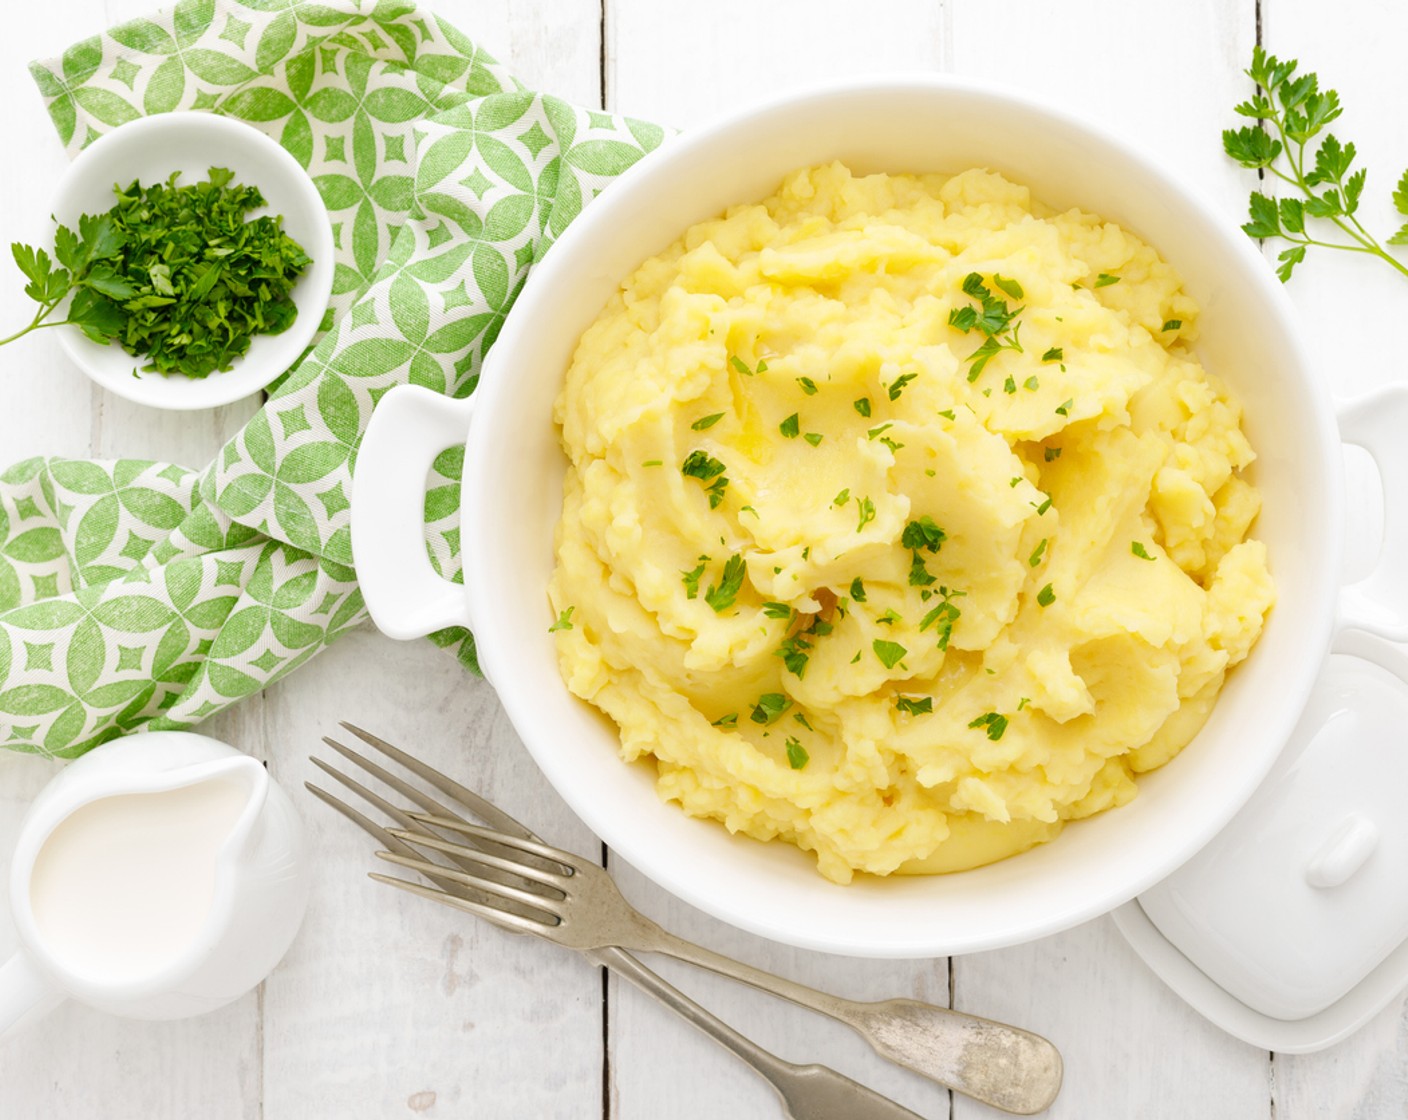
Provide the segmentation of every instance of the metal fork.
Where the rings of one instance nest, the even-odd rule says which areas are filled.
[[[401,825],[387,830],[311,783],[308,789],[383,842],[382,858],[421,873],[442,888],[438,890],[373,873],[373,878],[477,915],[510,930],[530,932],[580,951],[646,990],[737,1054],[776,1086],[794,1117],[913,1117],[913,1113],[825,1067],[787,1064],[741,1036],[641,964],[624,950],[662,952],[748,984],[844,1022],[863,1036],[882,1056],[950,1088],[1007,1111],[1028,1115],[1048,1107],[1060,1089],[1062,1066],[1059,1054],[1047,1040],[1024,1030],[905,998],[872,1003],[843,999],[767,973],[676,937],[631,907],[602,866],[546,844],[510,816],[470,790],[374,735],[344,722],[343,727],[491,825],[478,827],[372,760],[327,737],[324,741],[341,755],[415,803],[423,812],[400,810],[352,778],[314,757],[313,762]],[[455,867],[426,860],[422,848],[449,859]]]

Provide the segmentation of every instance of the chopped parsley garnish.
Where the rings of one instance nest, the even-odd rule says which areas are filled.
[[[791,769],[796,770],[804,769],[809,760],[809,754],[796,738],[788,737],[785,743],[787,760]]]
[[[815,447],[819,445],[823,438],[823,433],[809,432],[802,436],[811,446]]]
[[[721,581],[717,586],[711,585],[705,592],[705,600],[716,613],[720,613],[733,605],[742,586],[745,570],[745,564],[741,554],[734,554],[726,561]]]
[[[1099,288],[1112,285],[1118,283],[1122,277],[1102,272],[1098,276],[1094,284],[1094,288]]]
[[[853,407],[861,416],[869,418],[871,415],[871,403],[869,398],[863,397],[853,401]]]
[[[906,655],[908,651],[904,646],[896,642],[878,639],[872,642],[872,649],[877,657],[887,669],[893,669]]]
[[[749,376],[766,371],[767,367],[766,361],[760,360],[757,365],[756,370],[749,368],[737,355],[730,356],[729,362],[732,367],[741,374]]]
[[[805,714],[799,711],[793,714],[794,720],[809,730],[815,730],[805,715]]]
[[[956,416],[953,409],[939,410],[938,415],[951,421],[955,420]]]
[[[1024,291],[1020,283],[1014,279],[1005,278],[994,272],[993,277],[993,284],[1011,298],[1015,300],[1020,300],[1024,298]]]
[[[841,490],[832,501],[833,507],[843,507],[849,499],[850,495],[849,488]]]
[[[769,601],[763,603],[763,610],[766,617],[788,619],[792,617],[792,609],[788,604],[774,601]]]
[[[1032,702],[1029,697],[1021,697],[1017,706],[1017,711],[1021,711]]]
[[[933,697],[925,697],[918,699],[902,696],[897,696],[896,701],[896,708],[911,715],[928,714],[933,711]]]
[[[1015,488],[1024,480],[1022,476],[1013,476],[1009,481],[1009,488]]]
[[[1162,326],[1162,331],[1175,331],[1181,329],[1182,325],[1182,321],[1178,319],[1171,319],[1164,322]]]
[[[1017,387],[1014,377],[1009,374],[1004,382],[1003,388],[1005,393],[1010,394],[1015,394]]]
[[[877,624],[892,625],[897,622],[901,621],[901,616],[893,608],[889,608],[880,615],[876,620]]]
[[[792,706],[791,702],[784,694],[776,693],[765,693],[760,696],[750,715],[752,722],[763,725],[771,724]]]
[[[1048,494],[1040,504],[1034,502],[1030,503],[1036,510],[1038,516],[1044,515],[1052,506],[1053,500]]]
[[[1037,376],[1033,375],[1026,379],[1023,387],[1030,391],[1036,391],[1039,387],[1039,380]]]
[[[1061,362],[1064,358],[1063,348],[1053,346],[1046,351],[1041,358],[1042,362]]]
[[[872,428],[868,429],[867,434],[868,439],[873,440],[893,426],[893,422],[887,422]]]
[[[681,472],[685,475],[710,484],[706,486],[710,508],[715,509],[721,502],[729,480],[722,474],[726,469],[725,464],[709,455],[702,450],[695,450],[689,454],[681,466]]]
[[[573,630],[573,625],[571,617],[576,607],[570,606],[563,610],[559,615],[556,621],[548,627],[549,633],[560,631]]]
[[[947,537],[945,531],[936,524],[930,516],[924,515],[918,519],[909,521],[902,532],[901,542],[904,547],[912,550],[923,549],[936,554]]]
[[[691,425],[691,429],[695,431],[704,431],[716,424],[725,414],[722,412],[706,416],[696,421]]]
[[[642,463],[642,467],[650,468],[651,467],[657,467],[663,465],[663,461],[658,459],[651,460],[647,460]]]
[[[699,589],[699,583],[706,569],[706,565],[710,558],[701,554],[698,558],[698,564],[693,570],[681,570],[682,581],[686,589],[687,599],[693,600],[697,598]]]
[[[978,717],[969,723],[969,729],[985,728],[987,736],[991,741],[997,741],[1002,738],[1008,725],[1008,718],[996,712],[990,711]]]
[[[1055,409],[1055,411],[1058,415],[1068,416],[1070,408],[1073,407],[1074,402],[1073,398],[1069,398]]]
[[[1034,567],[1039,565],[1048,545],[1048,540],[1044,537],[1036,547],[1029,558],[1029,566]]]
[[[857,532],[861,532],[865,525],[874,519],[876,515],[874,506],[872,500],[868,497],[859,499],[858,504],[859,512],[858,519]]]
[[[807,651],[811,650],[813,643],[800,632],[786,639],[774,654],[782,659],[788,671],[796,675],[799,679],[803,677],[810,655]]]
[[[785,438],[794,438],[800,433],[799,418],[799,413],[793,413],[781,422],[778,429]]]
[[[1037,601],[1040,606],[1044,608],[1052,604],[1056,598],[1052,584],[1049,583],[1041,588],[1037,596]]]
[[[924,559],[920,552],[914,551],[912,555],[912,560],[908,578],[909,586],[926,587],[936,582],[936,577],[929,572]]]
[[[851,583],[849,589],[849,594],[852,600],[858,603],[865,603],[867,598],[865,587],[860,577],[855,577]]]
[[[849,664],[855,664],[859,662],[861,657],[861,651],[858,649],[856,653]]]
[[[1016,319],[1025,308],[1010,308],[1006,301],[993,295],[983,282],[981,274],[974,272],[966,276],[962,285],[963,293],[980,302],[980,307],[968,306],[952,309],[948,318],[949,325],[965,333],[976,330],[985,336],[983,343],[964,360],[970,363],[967,378],[969,382],[975,381],[989,361],[1004,350],[1023,351],[1019,338],[1020,323]],[[1000,282],[995,274],[993,283],[1013,299],[1021,298],[1011,293],[1022,290],[1014,280]]]
[[[1061,457],[1062,447],[1048,447],[1044,449],[1044,461],[1049,463]]]
[[[910,372],[902,375],[889,385],[887,390],[889,399],[894,402],[899,398],[905,386],[910,382],[916,379],[917,373]]]
[[[247,213],[264,207],[265,200],[256,186],[235,184],[233,171],[212,166],[202,182],[178,187],[176,172],[159,184],[114,186],[117,202],[102,215],[81,215],[76,231],[61,225],[55,232],[54,259],[44,250],[17,243],[12,246],[15,262],[28,281],[23,291],[40,306],[32,322],[5,342],[38,329],[68,322],[99,344],[116,341],[127,353],[147,358],[146,370],[198,379],[226,370],[247,352],[255,335],[284,332],[299,314],[290,292],[311,261],[302,247],[287,234],[278,215],[247,218]],[[48,317],[71,296],[61,319]]]
[[[733,728],[737,726],[739,715],[737,712],[732,712],[721,717],[717,720],[713,721],[712,725],[723,728]]]
[[[922,633],[932,626],[937,625],[938,646],[939,650],[946,650],[951,638],[953,626],[961,616],[961,611],[951,600],[962,596],[966,593],[941,586],[939,590],[944,600],[929,611],[922,620],[919,628]]]
[[[815,395],[818,391],[816,384],[811,378],[805,377],[800,377],[796,379],[798,384],[806,395]]]
[[[1145,560],[1152,561],[1157,558],[1150,554],[1142,542],[1135,541],[1131,543],[1131,551],[1135,556]]]

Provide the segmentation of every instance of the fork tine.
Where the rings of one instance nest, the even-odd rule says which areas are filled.
[[[520,902],[525,906],[543,912],[556,921],[547,924],[560,924],[563,918],[560,900],[552,899],[506,884],[494,881],[461,871],[445,869],[441,865],[422,859],[384,850],[374,853],[379,858],[432,877],[445,877],[458,884],[476,888],[481,892]]]
[[[325,735],[322,741],[340,754],[419,806],[443,820],[463,820],[450,809],[370,759]],[[326,772],[332,775],[412,831],[426,831],[414,821],[407,811],[394,807],[359,783],[342,774],[315,757],[311,760]],[[496,843],[491,835],[487,841],[499,849],[510,848],[508,844]]]
[[[435,837],[428,837],[421,833],[390,829],[388,834],[404,841],[410,846],[429,848],[455,857],[462,867],[467,863],[476,863],[535,882],[554,889],[565,896],[571,888],[570,877],[543,870],[522,862],[502,858]]]
[[[391,758],[442,792],[459,802],[481,819],[503,832],[521,839],[538,840],[532,832],[511,816],[478,794],[382,739],[346,721],[340,721],[341,726],[364,742]]]
[[[461,896],[381,874],[376,872],[369,872],[369,878],[411,893],[479,916],[497,925],[520,932],[526,932],[551,937],[553,928],[541,922],[507,911],[481,905]]]
[[[399,851],[411,857],[421,854],[415,848],[340,799],[310,782],[304,782],[305,786],[310,792],[393,851]],[[444,887],[453,882],[449,877],[450,869],[432,865],[435,869],[423,872],[430,878]],[[329,773],[337,776],[337,772],[329,769]]]
[[[444,817],[431,813],[408,812],[411,818],[421,824],[442,828],[482,840],[486,840],[558,863],[572,870],[587,862],[570,852],[547,845],[538,840],[506,835],[495,830],[475,825],[455,817]],[[598,865],[592,863],[591,867],[595,869]]]

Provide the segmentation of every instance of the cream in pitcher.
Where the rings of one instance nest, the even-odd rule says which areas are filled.
[[[92,801],[67,816],[44,841],[31,872],[30,901],[38,931],[54,958],[79,975],[112,979],[136,979],[155,972],[194,943],[209,916],[215,894],[217,857],[249,802],[250,790],[236,779],[224,777],[154,793],[123,794]]]
[[[257,760],[217,741],[183,731],[141,734],[100,747],[67,767],[38,796],[22,826],[12,865],[10,900],[21,948],[0,970],[0,1036],[70,997],[111,1012],[139,1018],[176,1018],[211,1010],[239,997],[262,980],[287,950],[302,919],[309,875],[301,825],[290,801]]]

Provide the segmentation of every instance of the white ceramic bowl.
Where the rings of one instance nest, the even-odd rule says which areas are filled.
[[[474,399],[459,403],[421,390],[397,389],[383,399],[363,443],[354,485],[352,536],[357,568],[372,617],[392,637],[410,637],[455,622],[473,627],[483,667],[526,745],[557,790],[619,856],[683,899],[748,931],[809,948],[866,956],[929,956],[999,947],[1059,930],[1118,906],[1174,869],[1213,836],[1255,790],[1295,722],[1338,623],[1404,635],[1408,598],[1388,566],[1341,595],[1342,456],[1334,409],[1297,338],[1291,307],[1256,248],[1233,224],[1131,146],[1067,115],[1003,90],[950,79],[881,80],[788,97],[675,139],[608,188],[561,238],[529,281],[495,346]],[[1280,598],[1257,649],[1232,676],[1203,732],[1169,766],[1140,779],[1140,796],[1130,805],[1072,826],[1050,844],[991,866],[940,877],[864,879],[842,888],[819,877],[809,857],[790,846],[732,836],[716,822],[691,819],[656,796],[649,768],[620,761],[614,726],[566,691],[558,672],[546,597],[564,464],[550,410],[577,340],[624,277],[691,225],[735,203],[763,198],[795,167],[842,158],[857,172],[954,172],[986,165],[1030,186],[1036,198],[1056,208],[1078,206],[1118,222],[1156,246],[1179,271],[1201,308],[1199,354],[1243,401],[1265,508],[1255,531],[1269,547]],[[433,455],[466,439],[463,493],[464,588],[437,579],[425,558],[418,495]],[[1396,479],[1408,478],[1408,451],[1392,433],[1408,413],[1408,395],[1400,391],[1355,410],[1346,437],[1365,442]],[[1401,558],[1408,547],[1408,514],[1399,503],[1386,511],[1390,553]]]
[[[154,115],[128,123],[95,141],[74,160],[59,181],[52,209],[58,223],[76,229],[79,215],[104,213],[115,205],[114,186],[138,181],[145,185],[164,181],[179,170],[182,185],[200,182],[212,166],[232,169],[237,184],[257,186],[268,206],[249,215],[280,214],[286,232],[302,246],[313,261],[296,282],[292,294],[299,313],[291,326],[280,334],[255,336],[246,354],[234,362],[230,370],[199,379],[139,371],[145,360],[128,354],[115,343],[100,346],[74,326],[59,329],[60,343],[70,358],[100,386],[135,402],[173,410],[203,409],[229,403],[257,393],[292,365],[311,342],[330,298],[335,263],[330,219],[316,187],[304,169],[279,144],[248,124],[202,111]]]

